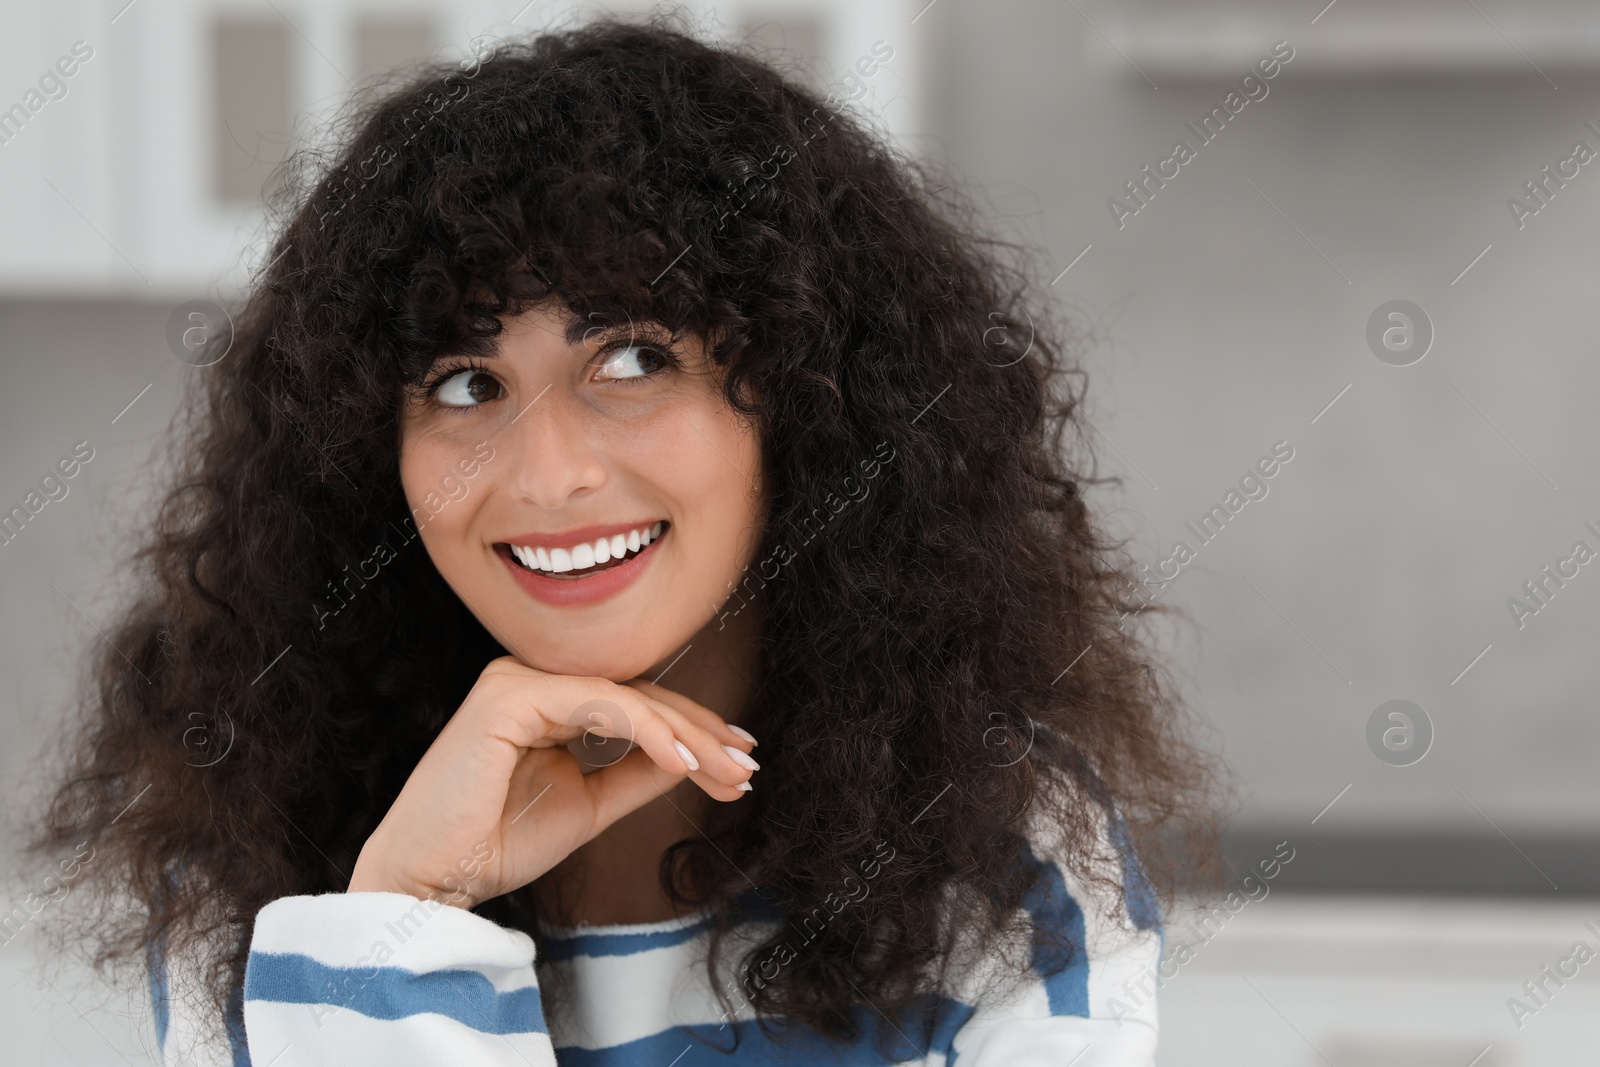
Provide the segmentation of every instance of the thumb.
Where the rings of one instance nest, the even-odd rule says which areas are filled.
[[[686,775],[666,770],[649,757],[642,748],[636,748],[618,761],[583,776],[583,785],[589,790],[595,814],[593,828],[597,835],[619,819],[661,796],[684,779]]]

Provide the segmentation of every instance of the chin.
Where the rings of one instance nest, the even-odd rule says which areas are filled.
[[[544,672],[571,676],[596,677],[621,683],[648,673],[651,667],[660,660],[662,653],[651,651],[625,656],[614,650],[576,649],[549,649],[538,652],[530,666]]]

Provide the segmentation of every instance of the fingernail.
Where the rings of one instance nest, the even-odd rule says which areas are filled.
[[[740,791],[751,791],[752,787],[750,782],[746,781],[739,784],[736,788]]]
[[[691,771],[699,769],[699,765],[697,760],[691,751],[680,741],[675,741],[674,744],[676,750]]]
[[[753,746],[759,744],[755,737],[747,731],[736,725],[731,724],[727,724],[730,731],[734,733],[739,737],[751,743]]]
[[[735,763],[748,770],[755,771],[760,769],[760,765],[743,751],[724,744],[723,749]]]

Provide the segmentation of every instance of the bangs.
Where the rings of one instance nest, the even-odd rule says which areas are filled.
[[[580,144],[530,170],[506,160],[491,168],[478,161],[439,159],[407,201],[391,200],[371,206],[378,228],[414,231],[420,239],[365,280],[384,286],[384,278],[405,279],[402,292],[384,294],[384,302],[401,310],[396,320],[412,343],[397,346],[403,376],[411,380],[442,355],[487,353],[507,320],[557,300],[566,314],[568,343],[577,343],[593,330],[656,322],[675,336],[720,337],[723,358],[744,347],[738,293],[765,284],[750,277],[749,261],[730,260],[739,250],[713,213],[715,207],[697,197],[667,198],[656,179],[646,174],[619,175],[579,169]]]

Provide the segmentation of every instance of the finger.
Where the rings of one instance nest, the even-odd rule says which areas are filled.
[[[656,701],[642,692],[628,691],[633,699],[637,699],[650,717],[664,725],[668,731],[677,759],[673,766],[655,761],[679,780],[686,776],[711,798],[724,802],[738,799],[752,788],[749,782],[752,770],[738,762],[735,749],[725,748],[717,736],[684,717],[668,704]],[[593,732],[611,736],[618,733],[614,723],[610,728],[599,724],[617,716],[596,715],[597,725]],[[716,714],[677,694],[671,694],[716,723],[722,722]],[[631,749],[610,763],[617,763],[632,753]],[[638,738],[635,729],[633,739],[637,746]],[[656,759],[647,749],[645,755]],[[741,740],[735,735],[729,735],[735,741]],[[646,721],[641,717],[632,722]]]
[[[672,727],[661,714],[665,707],[635,690],[603,679],[549,674],[528,669],[525,676],[508,668],[502,677],[508,689],[505,700],[498,702],[509,711],[510,722],[501,728],[516,744],[538,743],[530,739],[562,736],[569,740],[590,733],[623,739],[641,748],[664,769],[681,775],[689,772],[691,763],[680,755]]]
[[[655,700],[673,707],[693,723],[721,738],[720,743],[730,744],[748,753],[754,748],[757,742],[748,732],[724,720],[722,716],[684,695],[660,685],[641,679],[633,679],[624,684],[641,692]]]
[[[739,783],[748,781],[759,764],[741,749],[722,742],[719,736],[693,722],[686,716],[671,706],[663,703],[657,705],[660,714],[671,727],[674,733],[696,756],[697,772],[719,783],[737,787]]]
[[[677,717],[671,708],[623,686],[607,683],[615,689],[618,705],[627,721],[625,736],[665,770],[679,777],[700,769],[700,761],[695,752],[706,747],[700,738],[687,732],[688,724]]]
[[[619,819],[661,796],[676,785],[685,776],[667,771],[641,751],[633,751],[616,763],[583,777],[583,786],[589,790],[594,812],[593,833],[597,835]]]
[[[697,726],[705,731],[717,748],[708,767],[726,767],[729,761],[742,772],[732,775],[717,773],[716,778],[723,783],[754,785],[749,776],[761,766],[749,753],[756,743],[753,738],[727,723],[715,712],[684,695],[642,679],[634,679],[626,684],[656,698],[681,716],[682,725],[675,721],[674,727],[681,737]],[[709,788],[699,775],[690,775],[692,779],[716,799],[728,799],[725,795]],[[695,745],[696,754],[704,751]]]
[[[505,730],[523,734],[519,741],[542,735],[534,744],[541,747],[593,734],[606,738],[619,738],[641,749],[664,770],[681,778],[686,774],[713,799],[730,800],[750,790],[739,786],[750,778],[753,763],[740,747],[749,743],[729,733],[730,746],[674,709],[673,705],[656,699],[641,690],[599,679],[548,674],[512,663],[499,666],[500,680],[516,697],[508,702],[515,708],[540,717],[541,722],[527,725],[526,732],[514,724]],[[720,724],[720,717],[685,697],[656,687],[706,720]],[[513,713],[519,723],[526,715]]]
[[[702,772],[697,771],[691,773],[686,777],[711,798],[721,802],[727,802],[740,799],[753,790],[749,780],[732,786],[708,777]]]
[[[521,749],[561,747],[587,734],[635,740],[631,710],[635,694],[629,692],[620,700],[614,698],[615,683],[596,678],[555,674],[534,669],[507,655],[491,661],[481,674],[484,691],[481,699],[473,703],[487,714],[507,708],[515,712],[510,722],[500,724],[499,731]],[[526,708],[535,713],[532,717],[520,713]],[[529,693],[537,695],[530,703]]]

